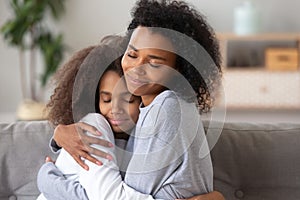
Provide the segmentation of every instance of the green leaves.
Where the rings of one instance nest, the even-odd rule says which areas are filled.
[[[66,0],[11,0],[10,4],[14,14],[13,18],[8,20],[1,28],[0,30],[3,35],[5,40],[11,45],[20,48],[20,50],[33,49],[38,48],[41,52],[43,56],[44,60],[45,69],[42,75],[42,84],[44,87],[46,83],[50,75],[51,75],[55,72],[63,58],[63,53],[65,49],[63,42],[63,38],[61,34],[57,35],[57,36],[49,31],[44,25],[43,21],[48,11],[54,19],[58,20],[64,12],[65,10],[64,4]]]
[[[63,37],[61,34],[57,36],[54,36],[48,32],[48,33],[41,34],[37,41],[44,59],[44,62],[45,66],[44,71],[41,77],[42,85],[43,86],[45,86],[50,76],[55,72],[63,58],[63,53],[66,48],[62,41],[63,41]]]

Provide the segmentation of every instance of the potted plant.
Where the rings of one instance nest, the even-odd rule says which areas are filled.
[[[45,24],[46,16],[49,16],[56,20],[58,20],[64,12],[65,9],[64,4],[65,0],[11,0],[10,5],[13,11],[13,18],[8,20],[1,28],[1,32],[3,35],[5,40],[11,45],[19,49],[19,56],[20,60],[19,64],[21,77],[21,86],[23,101],[17,113],[17,118],[21,120],[27,120],[44,119],[45,115],[41,109],[43,106],[38,96],[38,91],[42,90],[46,85],[50,77],[57,69],[63,58],[65,47],[63,40],[62,34],[53,34]],[[41,56],[43,61],[43,71],[39,78],[41,83],[38,87],[36,82],[37,72],[37,62],[38,56]],[[29,76],[25,76],[27,71],[29,71]],[[33,114],[32,111],[36,111]]]

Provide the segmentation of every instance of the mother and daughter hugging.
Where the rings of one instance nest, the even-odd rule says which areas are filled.
[[[184,2],[172,0],[138,0],[132,12],[132,19],[124,36],[108,36],[102,39],[100,44],[88,47],[77,52],[56,74],[56,87],[48,105],[50,122],[56,126],[50,145],[53,151],[60,152],[55,164],[49,157],[39,170],[37,181],[41,194],[38,199],[58,200],[95,199],[184,199],[199,200],[203,199],[214,200],[224,199],[221,193],[213,190],[213,173],[211,159],[200,114],[209,111],[213,105],[215,92],[221,77],[220,58],[219,47],[213,31],[200,13]]]

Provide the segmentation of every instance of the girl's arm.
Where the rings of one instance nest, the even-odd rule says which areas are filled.
[[[47,163],[43,164],[38,173],[37,180],[37,185],[40,192],[43,193],[44,197],[48,200],[64,200],[68,199],[77,200],[88,200],[88,198],[84,188],[82,187],[78,181],[71,180],[67,180],[61,171],[55,166],[53,162],[45,162]]]

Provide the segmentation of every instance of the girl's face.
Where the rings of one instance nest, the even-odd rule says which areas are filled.
[[[112,71],[107,71],[102,77],[100,82],[99,91],[100,98],[99,99],[99,103],[100,113],[107,119],[111,126],[113,131],[116,133],[120,133],[130,131],[134,126],[137,121],[139,113],[140,97],[132,96],[127,89],[125,83],[116,72]]]
[[[145,106],[149,105],[156,96],[160,93],[166,89],[164,86],[164,84],[171,79],[170,67],[174,69],[176,62],[176,55],[170,51],[166,51],[165,49],[174,50],[172,43],[166,38],[162,35],[158,33],[152,32],[148,28],[139,26],[134,31],[129,42],[127,49],[122,59],[122,65],[128,90],[133,94],[137,96],[141,96],[143,103]]]

